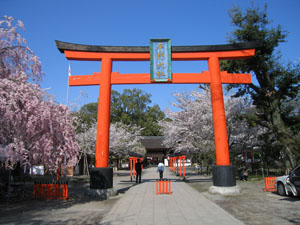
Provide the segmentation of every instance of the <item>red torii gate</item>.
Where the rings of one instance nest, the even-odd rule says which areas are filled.
[[[112,61],[150,61],[150,48],[146,46],[137,47],[117,46],[104,46],[82,45],[56,41],[57,47],[62,54],[63,52],[68,60],[92,61],[101,61],[101,72],[95,72],[91,75],[69,76],[69,86],[96,85],[100,85],[97,124],[96,159],[95,167],[98,168],[97,173],[91,175],[91,188],[112,188],[112,169],[108,168],[109,156],[109,137],[111,85],[130,84],[151,84],[150,73],[128,74],[119,74],[119,72],[112,72]],[[226,45],[194,46],[172,46],[171,57],[172,61],[203,60],[208,60],[208,70],[201,73],[172,73],[172,80],[170,83],[176,84],[191,83],[205,83],[210,84],[213,118],[216,153],[216,165],[213,169],[213,178],[214,186],[230,187],[236,185],[234,177],[234,171],[230,163],[229,151],[223,98],[222,85],[227,83],[240,84],[251,84],[251,74],[231,74],[226,71],[220,71],[219,61],[223,60],[242,59],[254,56],[256,47],[259,47],[259,43],[249,43]]]
[[[139,159],[142,164],[142,170],[143,168],[143,156],[139,154],[133,152],[129,152],[130,173],[130,179],[132,182],[132,177],[135,177],[136,175],[135,165]]]
[[[186,155],[176,154],[172,154],[174,155],[169,155],[170,165],[170,169],[177,175],[185,177],[185,165]]]

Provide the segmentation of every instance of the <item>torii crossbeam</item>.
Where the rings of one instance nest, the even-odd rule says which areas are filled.
[[[251,84],[251,74],[232,74],[225,71],[220,71],[219,60],[225,60],[244,59],[254,56],[255,52],[255,48],[259,47],[259,43],[249,43],[226,45],[194,46],[173,46],[171,52],[171,61],[185,61],[208,60],[208,71],[204,71],[200,73],[172,73],[172,81],[169,82],[175,84],[191,83],[203,83],[210,84],[213,117],[216,155],[216,165],[213,170],[214,180],[214,186],[236,186],[233,168],[230,164],[229,150],[226,125],[222,86],[222,84]],[[96,160],[95,168],[108,168],[109,162],[109,138],[111,86],[125,84],[151,84],[150,73],[126,74],[119,74],[119,72],[112,72],[112,65],[113,61],[150,61],[150,48],[146,46],[137,47],[113,46],[104,46],[82,45],[56,41],[57,47],[61,53],[64,53],[66,58],[70,60],[89,61],[101,61],[101,71],[88,75],[78,75],[69,77],[69,86],[96,85],[100,85],[97,121]],[[111,185],[105,186],[109,188],[113,186],[111,181]],[[104,188],[101,184],[99,188]],[[107,175],[108,177],[113,175]]]

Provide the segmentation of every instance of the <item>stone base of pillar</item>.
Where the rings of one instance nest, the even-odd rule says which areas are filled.
[[[92,199],[95,200],[101,201],[109,199],[109,198],[117,195],[118,194],[116,189],[114,188],[111,188],[107,189],[89,189],[85,191],[84,195],[87,196]]]
[[[113,188],[113,168],[93,168],[91,169],[90,180],[90,188],[93,189],[106,189]]]
[[[223,187],[211,186],[209,189],[209,193],[213,194],[228,195],[237,195],[241,193],[240,187],[237,185],[235,186],[227,187]]]
[[[232,165],[224,166],[217,166],[217,165],[212,167],[213,177],[213,186],[220,187],[231,187],[236,186],[235,173],[234,168]]]

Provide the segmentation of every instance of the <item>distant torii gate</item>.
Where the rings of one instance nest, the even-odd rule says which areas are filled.
[[[132,84],[151,84],[150,73],[128,74],[119,74],[119,72],[112,72],[112,61],[150,61],[150,48],[147,46],[136,47],[116,46],[104,46],[82,45],[56,41],[56,45],[60,52],[65,54],[65,57],[70,60],[89,61],[101,61],[101,72],[95,72],[91,75],[87,75],[69,76],[69,86],[96,85],[100,85],[97,122],[96,161],[95,165],[97,172],[94,177],[91,174],[91,188],[112,188],[112,169],[108,168],[109,162],[109,137],[110,115],[111,85]],[[171,61],[185,61],[208,60],[208,70],[201,73],[172,73],[172,79],[169,83],[177,84],[190,83],[194,83],[198,84],[203,83],[210,84],[212,106],[214,129],[216,156],[216,165],[213,169],[213,180],[214,186],[225,187],[230,187],[236,185],[233,166],[231,166],[230,160],[223,97],[222,84],[251,84],[251,74],[231,74],[226,71],[220,71],[219,60],[245,59],[254,56],[255,52],[255,48],[259,47],[259,43],[253,43],[244,43],[228,45],[188,46],[171,46]]]

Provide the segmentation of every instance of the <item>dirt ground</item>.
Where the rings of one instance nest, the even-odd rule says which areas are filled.
[[[24,224],[28,225],[33,224],[45,225],[46,224],[77,224],[99,224],[105,214],[109,212],[115,203],[132,184],[129,180],[130,174],[126,171],[120,172],[120,176],[116,177],[117,182],[113,185],[118,189],[118,195],[107,200],[103,201],[97,201],[85,195],[85,191],[89,189],[88,177],[82,177],[72,178],[69,182],[69,193],[70,199],[66,200],[61,200],[57,199],[47,200],[33,199],[33,182],[27,182],[25,189],[25,197],[23,201],[15,203],[6,201],[2,198],[0,201],[0,224],[10,225],[11,224],[15,225]]]
[[[129,171],[119,171],[118,176],[114,178],[114,186],[118,191],[118,195],[107,200],[103,201],[95,201],[84,195],[85,190],[90,189],[86,179],[74,179],[70,182],[69,189],[69,194],[72,198],[68,200],[36,200],[32,198],[33,182],[26,183],[26,195],[24,201],[17,203],[7,202],[0,198],[0,224],[101,224],[101,219],[123,195],[133,184],[129,180]],[[257,225],[280,224],[284,225],[293,224],[300,224],[300,197],[293,197],[289,196],[283,197],[271,192],[263,192],[264,182],[255,180],[241,182],[237,181],[237,183],[241,188],[242,194],[234,196],[227,196],[213,195],[208,193],[208,189],[212,184],[211,178],[203,175],[199,175],[192,170],[187,170],[187,183],[208,198],[240,220],[249,225]]]
[[[208,189],[212,184],[210,177],[200,176],[190,170],[188,174],[188,184],[203,194],[209,199],[224,209],[243,222],[248,225],[270,225],[279,224],[281,225],[300,224],[300,197],[286,196],[280,196],[274,192],[264,192],[265,185],[263,180],[256,180],[254,179],[246,181],[237,181],[237,185],[241,187],[241,195],[225,196],[209,194]]]

